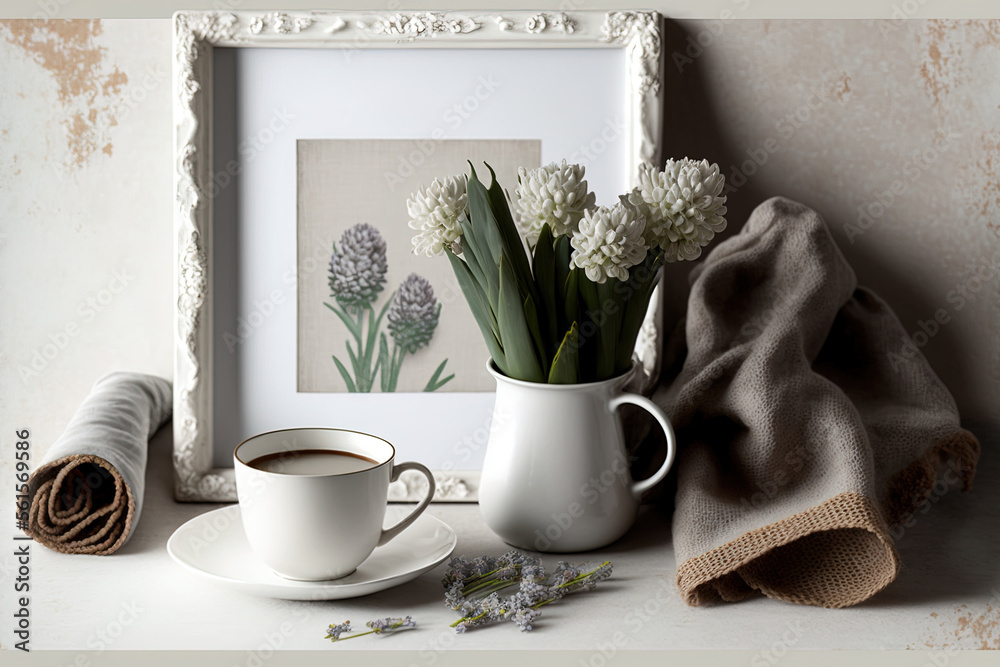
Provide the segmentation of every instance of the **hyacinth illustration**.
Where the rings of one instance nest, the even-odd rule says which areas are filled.
[[[330,263],[329,284],[333,303],[324,302],[325,306],[338,316],[351,336],[345,343],[348,357],[346,363],[335,354],[332,358],[349,392],[371,392],[378,377],[382,392],[395,391],[404,357],[428,345],[437,327],[441,309],[427,280],[413,273],[392,293],[377,311],[375,305],[385,286],[388,267],[385,240],[376,228],[366,223],[359,223],[346,230],[334,248]],[[448,359],[444,359],[423,391],[435,391],[453,378],[453,374],[441,379]],[[388,332],[395,343],[391,352],[382,325],[388,313]]]
[[[602,284],[609,278],[616,278],[622,281],[628,280],[630,268],[644,262],[648,251],[643,241],[645,219],[632,207],[620,203],[611,208],[602,206],[585,212],[577,230],[573,232],[571,243],[573,250],[570,265],[584,270],[588,278],[595,283]]]
[[[555,237],[572,234],[585,212],[593,208],[596,200],[596,195],[588,190],[584,166],[576,164],[569,164],[564,160],[559,164],[553,163],[530,171],[522,167],[518,169],[519,183],[517,190],[520,227],[530,247],[535,245],[543,227],[546,223]]]
[[[350,312],[355,312],[370,305],[384,288],[387,269],[386,242],[375,227],[362,223],[349,228],[341,237],[338,250],[336,243],[331,258],[329,284],[331,295],[335,297],[341,306]]]
[[[393,297],[388,312],[389,329],[393,338],[402,350],[408,353],[413,353],[428,344],[437,326],[441,307],[434,295],[433,287],[426,279],[412,272],[403,282]]]
[[[446,248],[457,254],[461,254],[459,242],[462,232],[460,221],[464,217],[467,204],[466,181],[465,176],[451,176],[443,179],[434,179],[429,187],[420,189],[411,195],[407,202],[407,210],[410,218],[409,227],[419,232],[413,238],[413,249],[415,253],[430,256],[442,254]]]
[[[373,634],[378,635],[389,634],[416,627],[416,623],[410,615],[403,618],[396,618],[390,617],[366,622],[369,631],[342,637],[345,633],[351,633],[352,629],[349,621],[336,625],[330,625],[325,638],[335,642]]]
[[[413,273],[406,278],[390,301],[388,312],[388,329],[393,342],[391,353],[386,335],[382,333],[380,343],[380,354],[382,390],[386,392],[395,391],[400,368],[406,355],[415,353],[430,342],[437,327],[441,308],[435,296],[433,288],[425,278]],[[440,377],[444,370],[447,359],[439,365],[424,391],[435,391],[453,378],[453,373],[441,381]]]
[[[659,246],[664,252],[665,261],[672,262],[697,259],[701,254],[703,247],[709,244],[717,233],[725,230],[726,196],[721,195],[725,180],[717,164],[709,164],[707,160],[696,161],[686,158],[679,160],[667,159],[663,170],[644,166],[640,169],[639,184],[629,195],[629,200],[646,219],[645,240],[652,247]]]
[[[595,567],[559,562],[554,572],[547,576],[540,560],[512,549],[499,557],[482,556],[472,559],[462,556],[452,558],[442,582],[446,591],[445,604],[463,615],[451,625],[459,633],[501,621],[511,621],[522,631],[531,631],[541,613],[540,608],[557,601],[574,592],[593,590],[599,582],[611,576],[612,563],[606,560]],[[501,593],[515,587],[515,591],[505,597]]]

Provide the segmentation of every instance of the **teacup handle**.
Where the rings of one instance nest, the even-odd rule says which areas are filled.
[[[676,447],[675,436],[671,423],[665,413],[651,400],[641,395],[625,393],[610,400],[609,405],[610,409],[614,411],[623,404],[632,404],[642,408],[651,414],[659,424],[665,435],[667,444],[667,451],[665,461],[653,475],[644,480],[633,483],[631,491],[634,497],[638,498],[641,494],[659,483],[668,473],[674,460]]]
[[[429,487],[427,495],[415,509],[412,513],[391,528],[383,530],[377,546],[383,546],[412,524],[425,510],[434,497],[436,486],[432,473],[422,464],[414,462],[404,462],[393,466],[390,482],[396,482],[401,473],[408,470],[415,470],[422,473],[428,479]]]

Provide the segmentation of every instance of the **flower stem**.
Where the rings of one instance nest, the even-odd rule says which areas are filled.
[[[362,633],[354,634],[350,634],[345,636],[333,641],[343,641],[349,639],[367,635],[372,634],[376,632],[375,630],[371,630]]]
[[[368,376],[368,369],[365,367],[364,360],[366,356],[363,331],[365,309],[359,307],[357,310],[357,333],[356,340],[358,347],[358,364],[356,382],[360,392],[369,392],[371,389],[371,382]]]
[[[483,612],[473,617],[462,617],[453,623],[448,627],[455,627],[463,622],[468,621],[473,621],[478,620],[486,616],[488,612]]]
[[[499,572],[501,568],[498,568],[493,570],[469,579],[463,589],[463,595],[476,591],[476,586],[482,583],[490,576]],[[519,564],[514,564],[512,567],[519,570],[522,566]],[[520,580],[519,578],[512,578],[510,582],[516,582]],[[471,583],[473,587],[469,587]]]
[[[561,588],[578,583],[600,570],[605,566],[610,565],[610,561],[605,561],[598,567],[586,573],[581,574],[571,580],[558,585],[557,588]]]
[[[520,578],[508,580],[491,580],[481,582],[470,588],[463,591],[463,595],[467,596],[472,593],[479,592],[484,592],[489,593],[501,590],[510,586],[520,583]]]

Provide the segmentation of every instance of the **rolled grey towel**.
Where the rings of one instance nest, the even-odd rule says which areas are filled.
[[[102,377],[74,415],[64,433],[50,448],[29,480],[29,534],[44,546],[63,553],[105,555],[113,553],[126,543],[137,525],[142,506],[148,440],[171,416],[171,384],[163,378],[143,374],[116,372]]]

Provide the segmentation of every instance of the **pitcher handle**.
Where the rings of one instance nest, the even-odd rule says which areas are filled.
[[[429,486],[427,494],[414,511],[391,528],[383,530],[376,546],[383,546],[415,521],[424,511],[434,497],[436,486],[433,475],[424,465],[414,462],[405,462],[393,465],[390,482],[396,482],[401,472],[408,470],[415,470],[421,473],[427,478]]]
[[[675,456],[676,445],[675,436],[672,426],[666,414],[652,400],[640,395],[626,393],[611,399],[609,403],[610,408],[614,413],[622,404],[631,404],[642,408],[652,415],[659,424],[665,435],[667,444],[666,458],[660,468],[652,475],[644,480],[633,482],[631,490],[634,497],[639,498],[643,492],[647,491],[665,478],[671,467]]]

